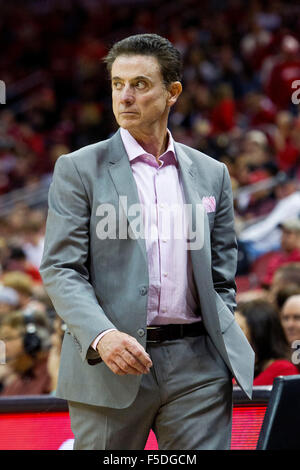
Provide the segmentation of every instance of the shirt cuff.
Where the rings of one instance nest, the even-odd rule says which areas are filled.
[[[118,331],[114,328],[110,329],[108,329],[100,333],[95,339],[92,343],[91,346],[96,352],[97,350],[97,345],[100,339],[107,333],[111,331]]]

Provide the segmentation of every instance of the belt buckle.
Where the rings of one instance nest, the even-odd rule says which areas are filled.
[[[148,343],[155,344],[159,344],[163,341],[159,340],[148,340],[147,338],[146,343],[150,344]],[[147,330],[157,330],[162,328],[159,326],[147,326]]]

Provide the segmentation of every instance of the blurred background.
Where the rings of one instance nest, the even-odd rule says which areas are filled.
[[[61,341],[65,327],[57,316],[42,286],[39,270],[43,247],[48,190],[56,160],[61,155],[111,136],[117,129],[111,109],[110,82],[101,60],[114,42],[131,34],[154,32],[167,37],[182,53],[184,63],[183,94],[170,114],[169,127],[175,140],[191,146],[226,164],[232,181],[239,254],[236,277],[239,320],[253,345],[256,332],[264,339],[272,334],[280,336],[283,346],[278,352],[272,346],[257,359],[256,378],[277,360],[285,360],[285,368],[276,373],[296,373],[292,362],[293,342],[300,339],[300,218],[300,5],[298,1],[228,0],[178,0],[171,2],[156,0],[40,0],[0,1],[0,79],[6,84],[6,104],[0,104],[0,336],[6,345],[6,363],[0,366],[0,395],[47,394],[55,392]],[[261,316],[262,330],[257,325],[251,335],[245,324],[248,304]],[[261,385],[273,384],[274,374],[262,379]]]

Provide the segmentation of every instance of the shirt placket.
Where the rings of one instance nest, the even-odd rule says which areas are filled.
[[[158,249],[159,269],[160,275],[160,296],[159,309],[158,313],[161,318],[165,316],[169,313],[171,299],[168,293],[170,270],[169,262],[170,258],[170,245],[172,242],[172,224],[170,224],[169,212],[170,202],[168,199],[167,195],[170,189],[170,178],[166,181],[166,175],[169,169],[161,167],[160,169],[157,169],[155,177],[155,188],[157,204],[156,203],[157,211],[157,225],[158,241],[157,245]]]

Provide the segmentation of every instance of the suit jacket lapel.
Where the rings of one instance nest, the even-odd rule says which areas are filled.
[[[206,211],[203,205],[198,191],[201,184],[201,179],[196,166],[184,150],[177,144],[175,144],[175,150],[179,165],[179,176],[182,182],[185,197],[185,201],[188,206],[188,221],[190,233],[190,241],[189,248],[195,263],[200,262],[199,256],[201,257],[205,256],[206,247],[205,238],[210,236],[209,224]],[[197,241],[193,242],[191,238],[197,232]]]
[[[128,210],[135,205],[140,204],[136,183],[133,175],[128,157],[120,135],[120,131],[118,131],[110,140],[108,160],[109,158],[109,172],[119,197],[119,203],[128,221],[128,230],[130,234],[134,233],[133,221],[140,215],[140,228],[139,232],[140,236],[137,237],[137,241],[141,250],[142,255],[145,262],[148,263],[144,233],[143,221],[140,212],[131,212]],[[138,211],[138,206],[136,206],[137,211]]]

